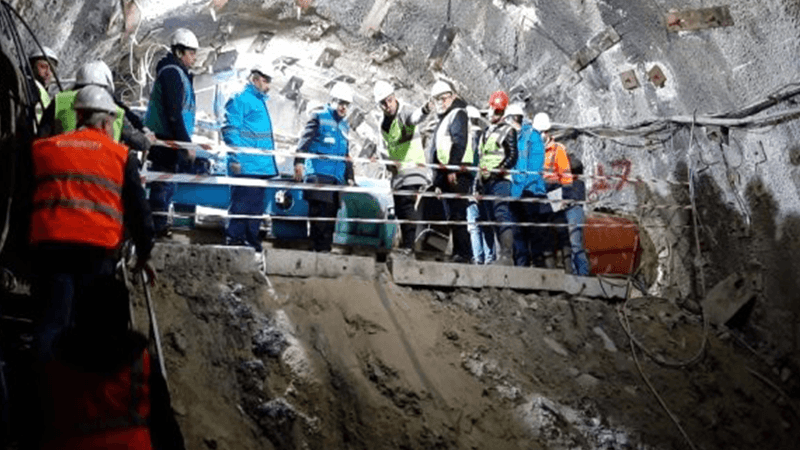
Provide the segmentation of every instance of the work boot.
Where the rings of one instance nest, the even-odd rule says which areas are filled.
[[[562,247],[562,258],[565,271],[568,275],[573,273],[572,267],[571,247]]]
[[[506,266],[510,266],[514,265],[513,254],[513,245],[514,241],[513,234],[513,230],[507,228],[499,237],[500,250],[498,253],[498,259],[492,263],[493,265]]]
[[[544,268],[549,269],[554,269],[556,266],[556,261],[555,257],[554,252],[550,251],[545,251],[543,254],[544,264]]]

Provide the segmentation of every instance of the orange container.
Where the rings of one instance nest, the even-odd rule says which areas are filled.
[[[590,215],[586,219],[586,227],[584,231],[584,239],[585,247],[589,255],[590,269],[591,274],[632,274],[639,265],[642,250],[640,245],[638,226],[632,221],[621,217]]]

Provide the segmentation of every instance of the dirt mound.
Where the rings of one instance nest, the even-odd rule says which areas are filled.
[[[443,291],[420,290],[396,286],[381,269],[376,280],[271,278],[274,293],[261,273],[245,269],[225,272],[218,267],[177,263],[163,264],[155,295],[174,404],[189,448],[253,449],[258,448],[514,449],[521,448],[687,448],[691,447],[643,380],[632,354],[625,325],[653,358],[636,349],[639,365],[696,448],[795,448],[800,435],[794,406],[776,388],[788,390],[795,375],[776,376],[752,353],[709,330],[703,355],[694,365],[678,366],[694,357],[703,344],[704,328],[701,320],[660,299],[633,299],[625,307],[583,298],[490,289]],[[139,326],[146,326],[139,299]]]

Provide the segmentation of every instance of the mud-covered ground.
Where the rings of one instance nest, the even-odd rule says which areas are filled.
[[[256,270],[220,270],[218,265],[163,263],[154,291],[173,401],[189,449],[236,449],[363,449],[685,449],[794,449],[800,438],[797,374],[759,356],[758,343],[742,341],[737,333],[704,327],[701,319],[663,300],[641,297],[615,304],[586,298],[504,290],[424,290],[394,285],[384,270],[376,280],[272,278],[271,284]],[[137,325],[147,328],[141,291],[137,293]],[[652,357],[637,347],[634,358],[625,326]]]

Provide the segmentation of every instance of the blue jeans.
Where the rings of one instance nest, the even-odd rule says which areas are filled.
[[[590,272],[590,267],[587,255],[584,246],[584,239],[583,226],[585,223],[585,215],[582,206],[578,205],[574,205],[566,209],[565,213],[568,225],[571,253],[572,273],[576,275],[587,276]]]
[[[473,260],[474,264],[487,264],[495,260],[495,237],[493,228],[490,226],[477,225],[476,221],[486,221],[486,214],[482,207],[477,203],[471,202],[467,209],[467,220],[469,223],[467,227],[469,232],[472,246]]]
[[[265,202],[266,189],[258,187],[238,186],[231,186],[231,203],[228,212],[235,215],[263,215],[266,208],[266,200]],[[245,243],[253,248],[258,252],[262,251],[262,244],[260,236],[260,230],[261,218],[246,219],[240,218],[231,218],[228,221],[225,231],[226,243],[230,244]]]
[[[204,162],[199,160],[190,161],[184,157],[183,153],[173,149],[154,146],[151,152],[162,154],[169,152],[179,152],[174,162],[169,158],[154,158],[150,170],[159,172],[200,174],[209,173]],[[150,187],[150,193],[149,200],[151,211],[164,213],[168,212],[171,202],[177,188],[177,183],[159,182],[151,182]],[[156,233],[162,233],[169,227],[167,214],[152,214]],[[175,204],[176,211],[194,214],[197,205],[179,205]]]

